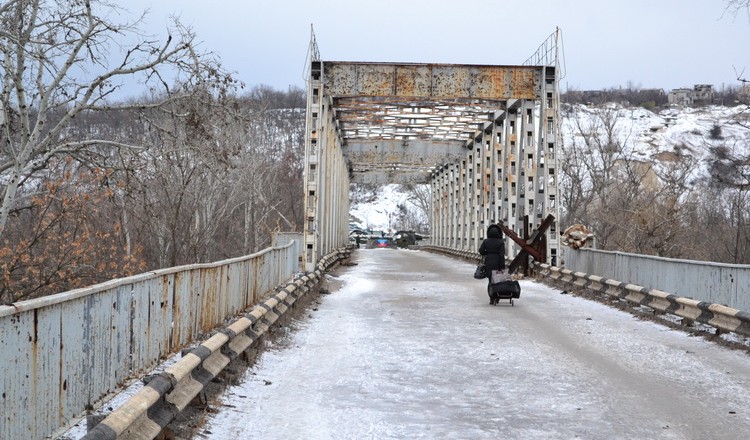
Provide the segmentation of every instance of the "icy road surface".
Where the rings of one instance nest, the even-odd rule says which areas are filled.
[[[750,356],[653,323],[641,321],[628,314],[528,281],[522,281],[522,295],[514,307],[488,305],[485,282],[472,279],[474,265],[426,252],[378,249],[356,251],[353,260],[359,265],[340,269],[343,287],[325,296],[312,317],[299,323],[286,342],[264,353],[239,386],[228,389],[222,407],[201,432],[198,438],[223,439],[729,439],[750,439]]]

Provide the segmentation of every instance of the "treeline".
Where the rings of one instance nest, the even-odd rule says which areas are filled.
[[[582,104],[601,105],[607,103],[617,103],[627,106],[637,106],[649,109],[659,108],[668,105],[668,96],[669,90],[650,88],[643,88],[634,84],[629,84],[624,87],[615,87],[598,90],[577,90],[572,87],[561,93],[561,102],[572,104]],[[735,85],[727,85],[713,91],[713,97],[710,102],[698,101],[695,105],[715,104],[729,106],[739,105],[747,102],[747,97],[742,94],[742,83]]]
[[[208,93],[174,101],[167,106],[150,107],[151,100],[144,99],[129,103],[131,109],[108,112],[81,112],[64,132],[69,143],[91,139],[117,140],[116,148],[104,142],[91,144],[84,149],[50,158],[43,167],[25,179],[18,192],[0,241],[0,302],[4,304],[54,293],[152,269],[216,260],[248,254],[269,246],[275,231],[300,231],[302,227],[302,175],[304,155],[304,90],[295,87],[282,92],[262,85],[242,94],[218,98]]]
[[[740,113],[730,124],[747,129],[744,135],[724,138],[718,125],[705,133],[693,132],[692,136],[699,137],[692,146],[681,144],[662,146],[661,153],[647,157],[636,154],[632,146],[630,109],[609,104],[605,106],[568,106],[564,115],[571,129],[558,156],[561,173],[560,190],[563,212],[562,225],[583,224],[593,229],[598,248],[666,257],[744,264],[750,264],[750,150],[750,120],[746,113]]]
[[[214,54],[201,51],[192,30],[175,20],[163,37],[145,38],[138,15],[128,22],[129,13],[115,3],[103,1],[49,2],[42,0],[11,0],[0,3],[0,255],[0,305],[51,294],[151,269],[209,261],[249,254],[270,245],[274,231],[301,231],[305,92],[297,87],[282,91],[261,85],[248,91],[223,66]],[[140,85],[140,98],[116,99],[126,85]]]

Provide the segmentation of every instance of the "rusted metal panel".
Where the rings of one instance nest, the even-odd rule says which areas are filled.
[[[60,338],[48,336],[54,332],[59,333],[59,328],[55,324],[59,323],[64,326],[73,324],[63,316],[61,307],[57,306],[47,310],[35,310],[32,341],[32,361],[31,368],[25,372],[30,375],[32,379],[31,387],[27,390],[30,395],[29,405],[25,410],[30,412],[34,423],[52,427],[60,423],[58,409],[51,406],[49,396],[57,386],[60,373],[60,344],[55,342]],[[84,376],[84,381],[90,382],[90,378]],[[80,352],[75,355],[80,357]]]
[[[242,309],[246,306],[244,292],[242,286],[243,282],[242,281],[241,273],[242,267],[240,262],[227,266],[227,288],[229,293],[231,313],[234,314]]]
[[[249,305],[254,303],[253,298],[253,280],[252,261],[242,261],[243,266],[243,270],[244,292],[245,297],[244,299],[245,303]]]
[[[194,300],[197,298],[196,280],[195,271],[183,272],[175,274],[174,284],[173,321],[173,331],[172,338],[174,346],[182,346],[190,342],[195,334],[195,320],[200,306],[199,302]]]
[[[251,269],[253,274],[253,302],[257,302],[260,301],[262,292],[263,266],[263,258],[258,258],[253,260],[253,265]]]
[[[154,281],[150,279],[134,286],[133,311],[133,315],[134,327],[132,332],[133,350],[133,368],[148,368],[150,361],[153,362],[149,357],[152,340],[156,335],[151,335],[151,329],[149,322],[151,319],[151,292]]]
[[[202,268],[200,271],[201,275],[200,280],[199,298],[198,299],[201,305],[200,314],[197,321],[200,323],[200,331],[207,334],[213,326],[217,315],[216,309],[217,297],[216,297],[218,289],[216,272],[216,268]]]
[[[260,293],[266,292],[271,288],[270,279],[270,267],[271,263],[270,258],[270,253],[265,253],[260,259],[260,274],[259,287]]]
[[[431,76],[429,66],[403,65],[397,67],[395,77],[396,90],[399,96],[405,96],[426,97],[430,96],[431,86]]]
[[[222,312],[240,310],[245,295],[236,291],[243,289],[242,285],[275,286],[280,276],[290,278],[298,266],[300,246],[290,243],[280,250],[269,249],[250,256],[204,265],[183,266],[121,279],[86,288],[16,304],[12,307],[0,306],[0,340],[3,344],[3,354],[0,358],[0,439],[44,438],[115,390],[131,374],[144,373],[166,355],[221,323],[226,316]],[[267,259],[270,269],[254,273],[252,268],[261,265]],[[284,255],[291,261],[280,261],[278,255]]]
[[[324,62],[324,88],[331,97],[349,96],[400,97],[430,97],[444,99],[488,99],[492,100],[517,99],[538,99],[541,95],[541,83],[542,67],[534,66],[498,66],[476,65],[432,64],[364,63],[340,62]]]
[[[16,438],[21,432],[34,432],[33,423],[33,414],[26,409],[29,405],[29,391],[32,380],[28,375],[32,365],[32,355],[33,327],[34,317],[33,312],[26,311],[7,317],[0,322],[0,338],[3,342],[3,354],[0,358],[0,365],[3,373],[0,380],[0,416],[3,420],[0,424],[0,438]]]
[[[59,327],[60,342],[58,347],[61,369],[59,373],[62,408],[76,408],[82,405],[93,404],[109,392],[114,391],[119,383],[126,377],[130,367],[131,287],[127,286],[118,286],[108,290],[42,309],[46,311],[59,307],[63,318]],[[67,419],[75,415],[75,411],[67,414],[63,410],[62,414]],[[70,350],[71,346],[78,348],[78,352]],[[77,319],[66,319],[66,317],[77,317]]]
[[[81,412],[84,407],[98,401],[106,394],[115,390],[118,384],[128,374],[129,366],[129,290],[119,287],[96,295],[76,298],[69,301],[27,311],[0,319],[0,338],[6,348],[4,356],[0,357],[0,368],[3,372],[0,407],[3,418],[0,428],[0,438],[43,438]]]
[[[228,313],[224,316],[234,315],[245,307],[244,296],[241,291],[240,279],[239,272],[240,268],[236,263],[225,267],[223,278],[224,288],[228,292],[227,311]]]
[[[394,94],[395,76],[394,78],[395,69],[393,66],[373,64],[358,65],[356,69],[356,78],[359,94],[369,96],[385,96]]]

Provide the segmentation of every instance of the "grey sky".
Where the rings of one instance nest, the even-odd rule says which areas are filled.
[[[481,64],[521,64],[558,25],[562,29],[567,73],[561,87],[585,90],[627,85],[628,81],[645,88],[658,87],[669,89],[701,83],[737,85],[734,67],[750,78],[750,17],[746,14],[724,16],[725,0],[532,0],[528,1],[472,0],[266,0],[262,1],[128,0],[126,8],[134,12],[151,8],[145,28],[151,33],[164,34],[170,14],[179,15],[184,23],[193,27],[204,50],[216,52],[222,58],[224,66],[249,86],[264,84],[283,89],[290,85],[304,86],[303,72],[310,32],[310,23],[314,25],[322,59],[340,61],[422,62]]]

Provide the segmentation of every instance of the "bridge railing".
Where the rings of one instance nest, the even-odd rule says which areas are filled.
[[[750,265],[738,265],[666,258],[660,257],[591,249],[566,249],[564,267],[573,271],[587,273],[668,292],[681,296],[716,304],[723,304],[739,310],[750,311]]]
[[[608,296],[620,298],[634,304],[647,307],[655,311],[680,317],[683,324],[692,325],[696,322],[710,326],[720,331],[735,333],[746,337],[750,336],[750,313],[723,305],[684,297],[658,290],[595,275],[564,269],[546,264],[533,263],[537,273],[548,278],[579,288],[602,293]]]
[[[45,438],[113,391],[129,377],[147,372],[162,358],[204,335],[228,317],[259,301],[262,295],[291,278],[299,268],[300,244],[298,239],[248,256],[207,264],[188,265],[145,273],[59,294],[0,307],[0,340],[3,344],[0,360],[0,438]]]
[[[284,286],[277,288],[274,295],[270,295],[249,312],[238,317],[228,325],[216,330],[214,335],[182,355],[180,359],[162,372],[147,377],[145,386],[112,412],[84,436],[81,440],[144,439],[157,438],[162,430],[199,395],[206,385],[219,375],[231,362],[242,354],[270,329],[272,325],[304,295],[323,278],[324,273],[341,260],[349,258],[351,251],[344,247],[327,255],[318,262],[314,271],[298,275]]]
[[[539,263],[532,263],[539,275],[580,288],[596,291],[648,307],[663,313],[672,314],[682,318],[685,324],[699,323],[708,325],[725,332],[731,332],[744,336],[750,336],[750,313],[742,310],[711,302],[698,300],[656,289],[638,285],[631,281],[623,281],[609,277],[605,277]],[[440,253],[474,262],[480,261],[481,257],[477,252],[435,246],[425,246],[419,248],[430,251]],[[597,270],[613,270],[612,266],[599,266]],[[604,264],[614,262],[595,259],[591,263],[596,262]]]

